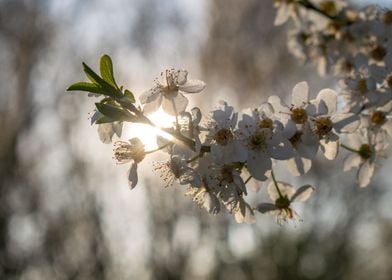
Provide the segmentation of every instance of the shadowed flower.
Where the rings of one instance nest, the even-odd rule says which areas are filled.
[[[130,188],[133,189],[136,185],[138,181],[137,168],[137,164],[143,160],[146,154],[145,152],[144,145],[139,138],[133,138],[128,141],[130,142],[120,141],[116,141],[114,149],[114,157],[118,164],[123,164],[131,162],[131,166],[128,172],[128,183]]]
[[[289,184],[285,182],[279,181],[275,182],[271,181],[268,186],[268,192],[269,196],[273,203],[263,203],[259,204],[256,208],[259,212],[263,213],[271,213],[277,216],[277,221],[280,225],[287,221],[291,219],[298,220],[299,216],[290,206],[292,202],[303,202],[307,200],[314,191],[314,187],[307,185],[303,186],[296,190]]]

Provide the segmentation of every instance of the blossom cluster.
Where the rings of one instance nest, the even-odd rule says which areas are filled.
[[[277,1],[278,11],[275,24],[283,24],[291,17],[295,23],[289,32],[288,46],[291,52],[297,57],[305,61],[310,61],[316,65],[320,75],[331,74],[336,76],[339,81],[339,94],[343,100],[343,111],[357,115],[360,121],[359,126],[349,137],[350,145],[341,145],[353,153],[346,158],[344,170],[348,170],[354,167],[358,168],[358,181],[360,186],[364,187],[368,185],[375,169],[376,159],[385,154],[392,134],[392,121],[391,117],[392,105],[392,11],[371,5],[358,10],[350,6],[344,1],[320,1],[315,4],[307,1]],[[283,7],[290,5],[290,9]]]
[[[139,138],[115,142],[114,157],[118,163],[131,163],[128,178],[130,188],[134,188],[138,182],[137,167],[147,154],[159,151],[167,154],[167,160],[154,163],[154,171],[166,187],[176,183],[185,187],[187,194],[197,205],[216,215],[222,208],[226,208],[238,223],[254,221],[255,212],[275,214],[279,223],[300,217],[291,207],[291,203],[306,201],[315,189],[312,185],[305,185],[296,189],[288,182],[278,181],[275,177],[274,168],[279,161],[285,163],[289,172],[294,176],[306,175],[319,151],[328,160],[335,160],[341,148],[349,151],[343,170],[358,168],[357,177],[359,186],[364,187],[370,183],[377,161],[387,148],[392,132],[391,112],[392,108],[392,12],[370,7],[357,11],[342,1],[322,1],[316,5],[308,1],[275,0],[278,10],[275,24],[281,25],[291,17],[295,23],[290,33],[289,45],[295,55],[315,63],[322,74],[333,71],[339,79],[339,94],[331,88],[323,89],[316,94],[311,93],[307,82],[300,82],[293,87],[289,104],[277,96],[271,96],[256,107],[239,111],[223,101],[207,115],[203,115],[199,108],[188,109],[188,96],[203,91],[206,85],[202,80],[188,79],[188,71],[181,69],[169,69],[163,72],[152,88],[140,95],[138,105],[133,93],[117,85],[114,77],[111,59],[106,55],[102,57],[100,67],[101,77],[83,63],[84,70],[92,83],[80,82],[73,85],[67,90],[78,90],[90,92],[104,97],[96,106],[96,111],[92,117],[92,123],[96,123],[101,140],[108,143],[116,133],[120,137],[123,122],[141,123],[157,127],[147,116],[161,108],[176,119],[172,126],[159,129],[171,135],[170,139],[158,137],[159,149],[148,151]],[[266,181],[270,201],[251,206],[246,200],[248,193],[247,183],[251,180],[261,183]]]

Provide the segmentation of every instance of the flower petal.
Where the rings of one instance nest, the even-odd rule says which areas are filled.
[[[237,223],[243,223],[252,224],[255,222],[254,213],[251,207],[242,199],[240,199],[238,207],[234,210],[233,214],[235,219]]]
[[[271,203],[261,203],[257,205],[256,209],[260,212],[264,214],[268,212],[274,211],[279,209],[273,204]]]
[[[327,109],[327,114],[330,115],[334,114],[336,112],[337,102],[337,94],[334,90],[327,88],[328,89],[324,89],[319,92],[316,99],[318,101],[319,107],[325,105]],[[319,112],[319,114],[326,114],[323,112]]]
[[[295,192],[295,189],[288,183],[281,181],[277,181],[277,184],[281,195],[283,196],[287,196],[288,199],[291,199]],[[280,196],[276,188],[274,181],[271,180],[268,185],[268,189],[267,187],[269,198],[274,202],[279,198],[280,198]]]
[[[264,153],[247,152],[249,153],[247,163],[248,170],[251,175],[256,179],[262,181],[264,181],[268,179],[265,175],[267,171],[271,170],[272,164],[271,158]]]
[[[295,85],[292,92],[292,103],[294,106],[295,107],[300,107],[307,103],[309,99],[309,87],[307,82],[303,81]]]
[[[301,157],[297,155],[293,158],[292,158],[287,161],[287,166],[292,175],[297,176],[299,176],[305,174],[310,170],[312,163],[313,162],[309,159]]]
[[[343,114],[338,114],[333,117],[333,121],[334,123],[333,127],[337,133],[352,133],[359,127],[360,123],[359,118],[357,114],[349,113],[345,114],[341,113]]]
[[[374,163],[369,163],[371,162],[367,160],[361,165],[357,175],[358,182],[360,187],[364,187],[368,186],[374,173],[375,165]]]
[[[108,144],[112,142],[112,138],[115,132],[113,127],[113,123],[104,123],[98,125],[98,130],[97,128],[98,134],[100,139],[103,143]]]
[[[298,189],[292,197],[291,200],[293,202],[303,202],[307,200],[313,192],[315,189],[313,186],[309,185],[304,185]]]
[[[278,8],[276,16],[274,20],[274,25],[277,26],[284,24],[289,18],[290,15],[288,5],[284,3]]]
[[[269,142],[268,148],[268,152],[271,157],[275,159],[282,160],[286,160],[292,157],[293,155],[293,148],[291,142],[286,139],[282,137],[277,134],[275,134]]]
[[[185,97],[179,92],[178,93],[175,97],[168,97],[164,96],[162,103],[162,109],[167,113],[174,116],[182,112],[186,109],[188,103],[188,99]]]
[[[320,140],[321,148],[322,151],[324,155],[327,159],[332,160],[336,158],[338,153],[339,142],[339,138],[336,134],[330,133],[328,138]]]
[[[181,69],[177,71],[175,76],[174,78],[174,82],[177,86],[185,84],[187,81],[188,70]]]
[[[356,153],[352,153],[346,157],[344,161],[343,167],[343,171],[348,171],[355,167],[357,167],[360,165],[361,161],[361,157]]]
[[[156,100],[159,96],[163,94],[163,92],[162,88],[158,85],[156,85],[156,86],[147,91],[143,93],[139,96],[139,102],[140,100],[141,104],[145,104],[150,103]]]
[[[137,164],[134,162],[133,162],[128,172],[128,185],[132,190],[135,187],[138,181],[137,168]]]
[[[161,105],[162,101],[162,95],[158,95],[158,97],[150,102],[145,104],[143,108],[143,113],[147,115],[152,113],[158,110]]]
[[[180,90],[186,93],[196,93],[200,92],[206,87],[206,83],[200,80],[188,80],[185,84],[181,85],[178,86],[179,90]]]

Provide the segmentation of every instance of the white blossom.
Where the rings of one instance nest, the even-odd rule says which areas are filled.
[[[184,70],[179,70],[171,69],[161,73],[162,81],[156,80],[156,85],[151,89],[144,93],[139,97],[140,101],[144,106],[143,109],[145,114],[151,113],[157,110],[162,104],[162,109],[167,113],[171,115],[176,115],[186,110],[188,99],[183,95],[186,94],[197,93],[203,90],[206,85],[203,81],[197,80],[187,80],[188,71]]]

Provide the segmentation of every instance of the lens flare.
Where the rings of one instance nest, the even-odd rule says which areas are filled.
[[[129,139],[134,137],[138,137],[142,141],[145,146],[146,151],[153,150],[158,148],[157,141],[157,136],[160,136],[164,138],[170,140],[174,138],[171,135],[163,131],[158,128],[143,124],[137,123],[135,124],[124,124],[122,138]],[[157,127],[172,127],[175,122],[175,117],[167,114],[160,108],[159,110],[147,116]]]

